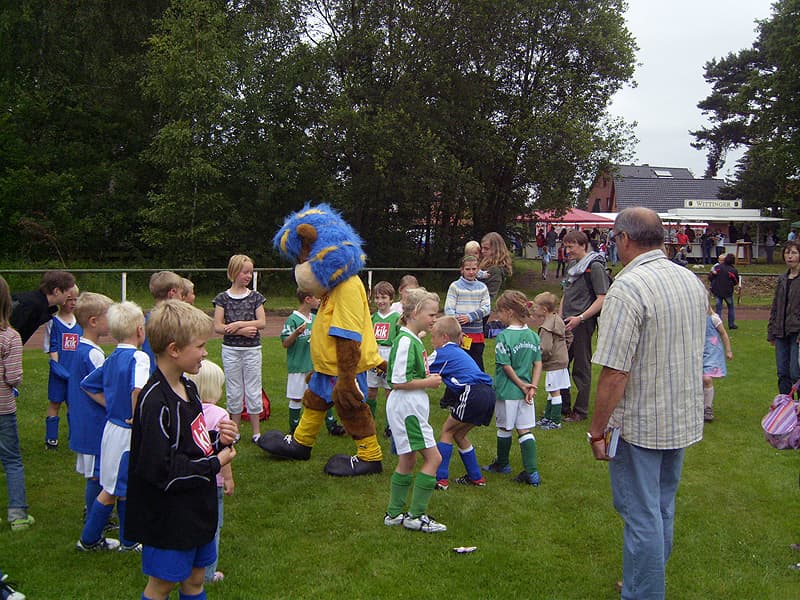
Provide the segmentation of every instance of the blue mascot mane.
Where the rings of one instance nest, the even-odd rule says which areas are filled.
[[[295,263],[308,262],[315,277],[325,289],[331,289],[350,277],[357,274],[365,265],[366,257],[362,249],[362,240],[352,227],[344,221],[338,211],[326,204],[311,205],[307,203],[301,210],[288,216],[283,225],[273,238],[273,245],[283,258]],[[313,230],[313,240],[306,234]]]

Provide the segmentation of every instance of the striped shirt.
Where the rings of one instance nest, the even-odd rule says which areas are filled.
[[[649,449],[676,449],[686,447],[702,439],[703,420],[702,359],[704,346],[707,293],[703,285],[692,272],[668,260],[660,249],[640,254],[621,271],[608,291],[600,317],[597,347],[592,359],[594,363],[629,374],[623,396],[609,420],[609,426],[621,427],[621,436],[629,443]]]
[[[16,403],[14,389],[22,382],[22,343],[19,333],[11,327],[0,331],[0,415],[16,413]]]
[[[468,324],[462,324],[463,333],[469,335],[478,334],[483,335],[483,324],[482,319],[491,313],[491,303],[488,289],[485,284],[476,280],[468,280],[462,277],[450,284],[446,297],[444,309],[444,315],[454,316],[467,315],[470,320]]]

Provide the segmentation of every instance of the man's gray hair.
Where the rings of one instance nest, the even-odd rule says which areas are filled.
[[[662,246],[664,242],[664,236],[663,225],[657,213],[645,207],[631,207],[623,210],[616,216],[614,227],[615,235],[624,232],[628,238],[642,248],[652,249]]]

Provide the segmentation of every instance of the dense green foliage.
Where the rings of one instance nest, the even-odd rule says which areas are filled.
[[[712,93],[697,105],[711,118],[712,127],[692,132],[696,139],[692,146],[708,151],[707,176],[714,176],[723,165],[728,150],[744,146],[747,150],[737,165],[734,180],[725,193],[728,197],[744,199],[748,206],[769,208],[774,216],[784,216],[794,221],[800,214],[800,75],[800,0],[780,0],[773,5],[771,18],[759,22],[757,39],[752,46],[706,63],[705,78],[712,86]]]
[[[623,0],[195,0],[110,3],[98,0],[70,3],[21,0],[0,8],[0,257],[121,260],[160,259],[187,266],[218,264],[234,251],[247,250],[261,265],[273,263],[269,240],[284,216],[307,201],[327,201],[340,208],[363,236],[374,264],[398,260],[440,265],[459,251],[464,240],[492,230],[506,232],[516,216],[533,204],[542,209],[567,207],[600,164],[622,157],[629,139],[626,125],[607,117],[610,96],[632,77],[635,45],[623,22]]]

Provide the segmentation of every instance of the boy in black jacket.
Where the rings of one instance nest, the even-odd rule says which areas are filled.
[[[211,318],[197,308],[178,300],[166,300],[152,310],[146,328],[146,334],[157,360],[158,367],[140,393],[134,415],[128,478],[128,506],[125,525],[127,538],[143,543],[142,570],[149,578],[142,599],[164,600],[179,581],[181,599],[204,600],[206,596],[203,587],[205,567],[214,562],[216,554],[214,539],[217,522],[216,472],[235,457],[233,445],[238,429],[230,419],[218,424],[219,433],[206,429],[201,403],[195,384],[183,376],[184,372],[197,374],[202,360],[207,354],[205,346],[214,326]]]

